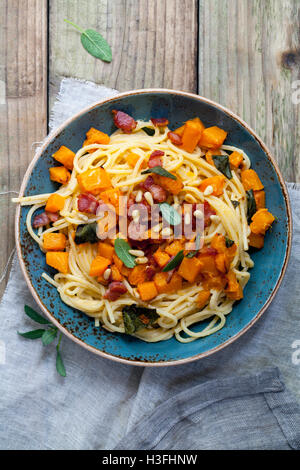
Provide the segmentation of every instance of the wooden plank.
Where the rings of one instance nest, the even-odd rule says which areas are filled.
[[[300,159],[299,155],[300,133],[300,104],[293,103],[292,97],[296,80],[300,78],[299,68],[300,60],[300,36],[299,32],[300,10],[299,0],[283,0],[279,1],[269,0],[200,0],[199,7],[199,94],[217,101],[226,106],[239,115],[259,134],[273,153],[278,162],[284,177],[288,181],[300,181]]]
[[[3,46],[0,50],[0,133],[1,137],[0,156],[0,191],[18,190],[25,171],[34,153],[32,146],[33,142],[41,141],[47,132],[47,0],[10,0],[0,3],[0,39]],[[14,219],[15,207],[10,201],[11,195],[6,196],[0,196],[0,225],[1,229],[0,246],[0,251],[2,255],[0,259],[0,272],[2,272],[14,244]],[[5,286],[4,281],[0,287],[0,296]]]
[[[155,87],[165,87],[193,91],[197,89],[197,0],[160,0],[159,2],[151,0],[75,0],[71,2],[63,0],[51,0],[50,5],[50,91],[51,105],[57,92],[62,77],[70,76],[93,81],[121,91],[140,88]],[[112,47],[113,59],[112,64],[106,64],[90,56],[82,47],[80,41],[80,33],[64,22],[64,17],[85,28],[95,28],[104,36]]]

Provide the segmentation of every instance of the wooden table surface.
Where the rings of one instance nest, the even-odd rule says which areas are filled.
[[[0,4],[0,136],[0,191],[18,190],[25,171],[34,153],[32,145],[46,137],[48,116],[62,77],[76,77],[93,81],[123,91],[137,88],[162,87],[194,92],[223,104],[242,117],[261,137],[272,151],[287,181],[300,181],[300,162],[299,158],[300,136],[300,0],[2,0]],[[93,58],[81,46],[79,33],[63,21],[64,17],[85,28],[95,28],[108,40],[113,52],[113,60],[109,65]],[[14,207],[10,201],[11,195],[0,195],[0,274],[14,245]],[[0,295],[4,288],[4,281],[0,288]]]

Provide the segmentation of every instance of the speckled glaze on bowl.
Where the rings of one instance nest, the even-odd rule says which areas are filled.
[[[64,304],[55,288],[48,284],[41,276],[44,271],[52,275],[56,272],[45,263],[45,256],[27,232],[25,223],[28,207],[18,208],[16,215],[16,242],[18,254],[25,278],[34,298],[48,318],[65,334],[71,339],[96,354],[124,363],[145,366],[160,366],[180,364],[202,358],[218,351],[234,341],[244,333],[259,319],[274,297],[285,272],[289,256],[291,243],[291,214],[287,190],[275,161],[266,147],[245,122],[231,112],[218,104],[199,96],[183,92],[163,89],[151,89],[127,92],[88,107],[67,121],[53,134],[46,141],[29,166],[21,187],[20,196],[51,192],[57,190],[57,185],[50,181],[48,168],[53,165],[52,154],[62,145],[69,147],[75,152],[81,147],[88,129],[95,126],[110,135],[114,130],[111,109],[121,109],[137,119],[147,120],[153,117],[167,117],[170,122],[170,128],[176,128],[191,117],[199,116],[206,126],[218,125],[229,133],[225,143],[240,147],[250,156],[252,168],[256,170],[265,186],[268,208],[278,219],[266,236],[264,249],[251,254],[256,266],[251,271],[250,280],[244,290],[244,299],[236,304],[227,318],[225,326],[215,334],[187,344],[179,343],[175,338],[157,343],[147,343],[126,335],[108,332],[101,328],[95,328],[94,321],[79,311]],[[203,325],[194,327],[195,331],[203,329]]]

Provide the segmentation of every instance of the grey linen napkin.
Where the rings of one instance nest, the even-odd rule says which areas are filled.
[[[64,337],[62,343],[62,352],[67,371],[67,378],[58,377],[55,368],[55,347],[43,348],[40,341],[29,341],[18,336],[16,332],[32,329],[35,325],[23,314],[24,303],[38,309],[22,276],[18,261],[14,259],[9,282],[0,307],[0,449],[110,449],[114,448],[157,449],[192,449],[229,448],[250,449],[259,448],[272,449],[300,448],[300,412],[295,398],[300,401],[300,354],[299,277],[300,187],[290,184],[289,188],[294,220],[294,234],[291,258],[286,275],[275,299],[263,316],[248,332],[230,346],[208,358],[186,365],[164,368],[141,368],[119,364],[96,356]],[[50,118],[50,129],[55,128],[76,111],[99,99],[113,95],[118,92],[91,83],[65,78]],[[293,396],[286,390],[285,385],[293,392]]]

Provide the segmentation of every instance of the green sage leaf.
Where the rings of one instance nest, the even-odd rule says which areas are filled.
[[[235,242],[226,236],[225,239],[225,243],[227,248],[230,248],[234,243]]]
[[[143,171],[142,170],[141,174],[146,174],[153,173],[170,178],[171,179],[176,180],[177,178],[177,177],[166,170],[162,167],[160,166],[156,166]]]
[[[213,155],[212,157],[215,165],[218,170],[225,176],[229,179],[233,178],[232,177],[232,176],[229,159],[228,155]]]
[[[41,338],[46,330],[42,329],[36,329],[38,330],[34,330],[22,333],[20,332],[18,332],[19,335],[27,339],[31,339],[33,340]]]
[[[83,29],[77,25],[70,21],[65,19],[64,21],[71,25],[81,32],[81,42],[86,51],[94,57],[106,62],[112,62],[112,52],[110,46],[104,38],[100,33],[93,29]]]
[[[153,136],[155,133],[155,129],[148,127],[143,127],[142,130],[149,136]]]
[[[163,269],[163,270],[161,271],[166,272],[170,271],[179,265],[182,261],[184,257],[184,254],[183,249],[176,254],[176,255]]]
[[[93,244],[94,243],[98,242],[99,240],[97,236],[97,224],[95,221],[94,223],[83,225],[79,225],[76,230],[75,238],[74,240],[76,244],[80,244],[88,242]]]
[[[57,329],[48,329],[50,330],[46,330],[42,336],[42,342],[44,346],[46,346],[52,343],[55,338],[56,338],[57,334]]]
[[[25,314],[29,317],[34,321],[40,324],[50,324],[50,322],[42,316],[29,306],[27,305],[24,306]]]
[[[246,191],[247,201],[247,220],[249,225],[251,222],[252,217],[255,213],[257,210],[256,203],[253,190],[251,189],[248,191]]]
[[[162,216],[166,221],[169,224],[174,226],[179,225],[182,221],[182,219],[178,212],[174,209],[174,207],[169,204],[165,202],[159,204],[160,209]]]
[[[56,365],[56,369],[57,371],[62,377],[66,377],[66,370],[63,362],[62,357],[59,350],[59,346],[57,346]]]
[[[132,256],[129,252],[131,249],[130,245],[124,240],[119,238],[115,240],[114,245],[115,251],[120,260],[124,263],[126,267],[131,268],[132,268],[137,265],[136,264],[134,256]]]
[[[240,202],[235,200],[231,200],[231,202],[234,208],[238,207],[240,204]]]
[[[132,334],[139,330],[139,329],[147,327],[152,325],[159,317],[155,309],[150,309],[143,307],[139,306],[135,304],[125,306],[122,310],[124,325],[126,334]]]

